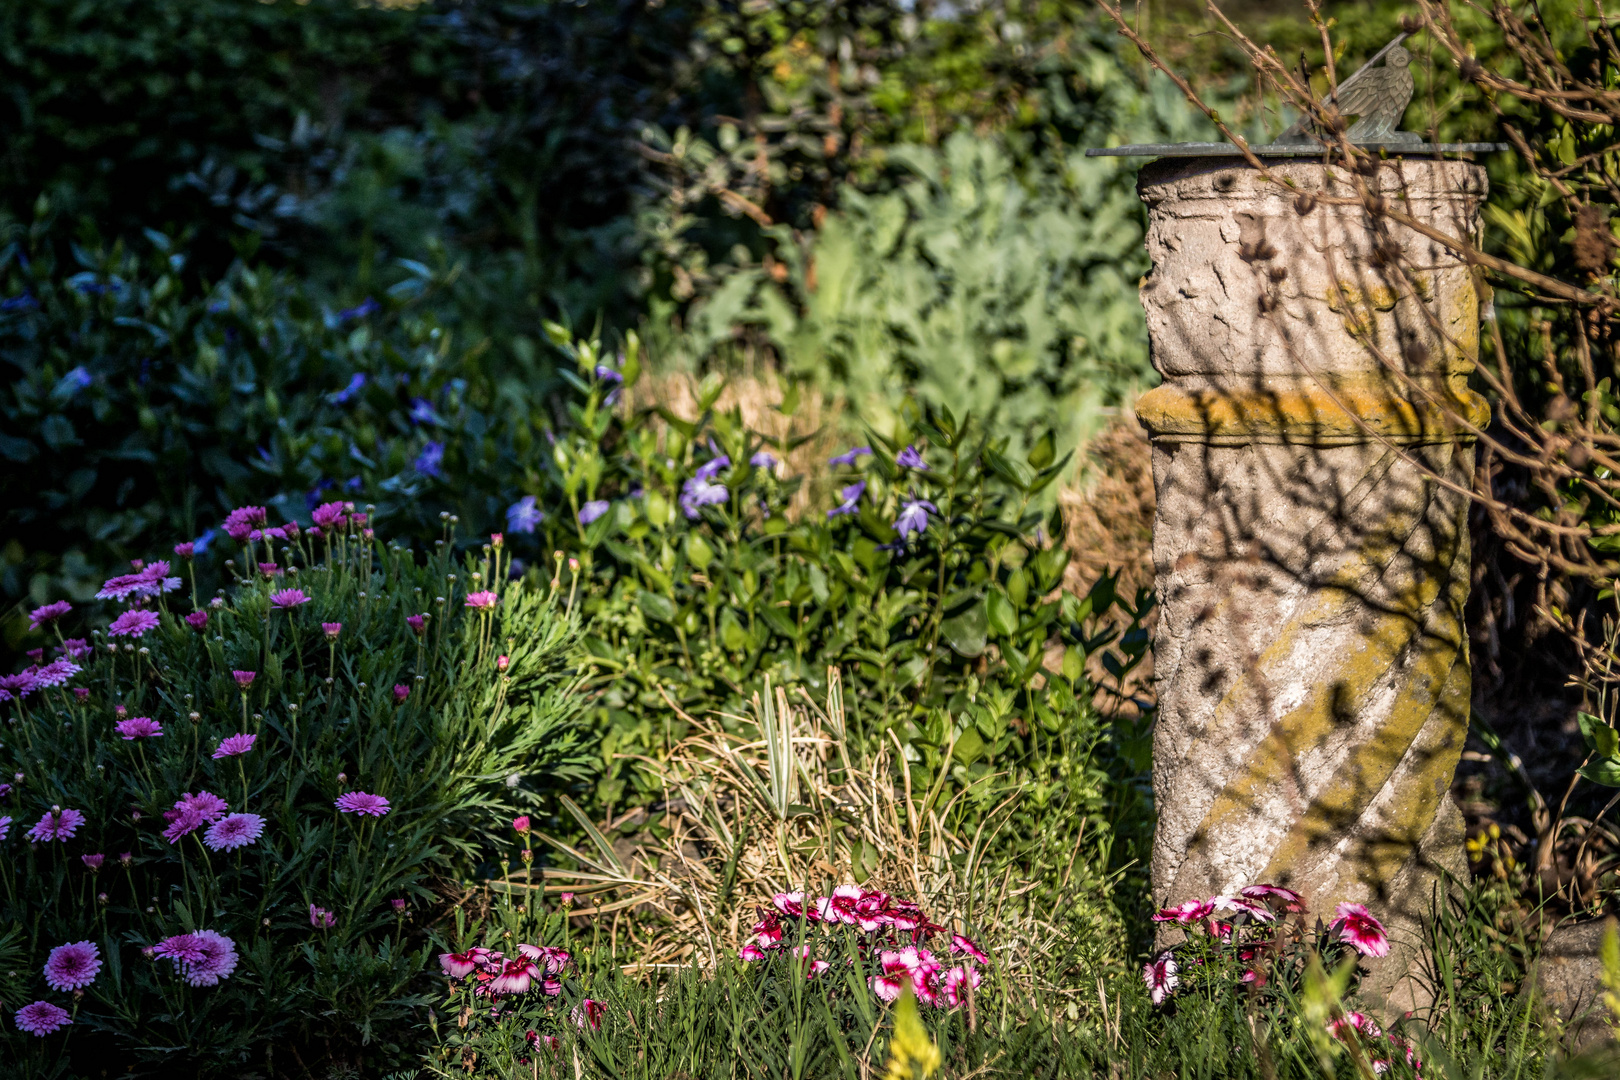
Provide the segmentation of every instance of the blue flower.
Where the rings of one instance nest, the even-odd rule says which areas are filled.
[[[902,468],[929,471],[929,467],[924,461],[921,455],[913,446],[909,445],[896,457],[896,464]]]
[[[700,507],[707,505],[722,505],[729,499],[729,490],[723,485],[712,482],[710,478],[695,476],[686,481],[678,501],[686,517],[690,519],[697,519],[700,515]]]
[[[829,465],[854,465],[858,457],[862,455],[871,455],[873,452],[870,446],[859,446],[851,449],[843,454],[837,455],[829,459]]]
[[[306,509],[312,511],[323,501],[321,497],[323,492],[335,486],[333,480],[322,478],[317,483],[306,495]]]
[[[709,461],[695,471],[693,479],[697,480],[705,484],[712,482],[719,472],[730,466],[731,462],[728,455],[721,454]]]
[[[539,523],[544,520],[545,515],[537,506],[537,498],[532,495],[527,495],[510,506],[506,512],[508,532],[534,534]]]
[[[843,488],[840,494],[843,501],[841,505],[828,511],[829,520],[837,516],[857,513],[857,504],[867,486],[866,481],[862,480]]]
[[[193,542],[193,556],[200,556],[204,553],[212,542],[216,535],[216,530],[209,528]]]
[[[206,311],[211,314],[219,314],[229,310],[229,303],[223,299],[210,301],[206,306]]]
[[[336,318],[339,323],[345,322],[358,318],[362,318],[380,310],[380,306],[372,297],[367,297],[361,304],[353,308],[341,310],[337,313]]]
[[[29,292],[25,291],[20,295],[0,301],[0,313],[8,313],[16,311],[22,311],[37,310],[40,306],[38,302]]]
[[[413,463],[417,472],[433,477],[442,478],[442,465],[444,454],[444,444],[440,442],[428,442]]]
[[[358,492],[362,490],[363,484],[361,477],[357,475],[346,481],[344,486],[347,491],[354,492]]]
[[[597,520],[607,513],[610,508],[610,503],[605,500],[593,500],[586,503],[578,513],[578,519],[581,525],[589,525]]]
[[[328,400],[333,404],[345,404],[361,391],[367,381],[367,376],[363,373],[355,373],[343,390],[328,395]]]
[[[919,535],[926,531],[929,523],[929,512],[938,515],[937,507],[929,501],[914,498],[903,503],[900,513],[893,526],[903,540],[915,533]]]
[[[602,364],[597,364],[593,372],[597,378],[615,384],[623,384],[623,378],[621,374],[613,368]]]
[[[761,449],[752,455],[750,459],[750,465],[757,468],[769,470],[774,468],[778,464],[778,459],[766,450]]]
[[[433,404],[425,398],[417,397],[412,399],[412,404],[408,415],[410,420],[419,424],[426,424],[430,423],[437,424],[441,422],[435,411]]]

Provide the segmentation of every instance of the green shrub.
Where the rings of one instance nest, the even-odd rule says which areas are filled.
[[[310,1056],[379,1066],[408,1057],[409,1028],[422,1019],[425,926],[439,908],[444,880],[471,877],[496,829],[550,786],[581,778],[589,751],[578,733],[570,667],[576,624],[549,592],[506,583],[501,549],[456,557],[447,541],[424,558],[374,539],[363,518],[331,503],[319,516],[327,532],[257,528],[224,564],[237,581],[196,608],[194,568],[182,554],[109,582],[106,593],[134,590],[129,608],[87,640],[61,638],[78,616],[50,608],[37,619],[60,640],[58,660],[9,678],[0,765],[6,776],[0,925],[15,929],[0,997],[9,1013],[38,998],[73,1014],[67,1033],[35,1038],[9,1023],[0,1037],[6,1059],[48,1073],[48,1062],[219,1075],[303,1070]],[[234,942],[235,969],[211,979],[205,963],[164,959],[167,939],[206,930]],[[94,950],[101,970],[73,983],[42,979],[49,951],[74,941]]]

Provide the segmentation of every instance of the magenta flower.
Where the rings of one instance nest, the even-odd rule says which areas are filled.
[[[224,738],[219,747],[212,755],[212,759],[218,759],[245,754],[252,749],[256,740],[256,734],[235,734]]]
[[[1209,902],[1216,910],[1240,912],[1248,915],[1256,921],[1265,922],[1274,921],[1276,917],[1270,909],[1258,901],[1242,896],[1219,896],[1210,898]]]
[[[189,559],[194,557],[195,549],[195,542],[188,541],[177,544],[173,547],[173,552],[176,556]]]
[[[323,632],[328,639],[335,641],[341,633],[343,627],[341,623],[322,623],[321,625]]]
[[[41,1000],[22,1007],[13,1016],[19,1030],[38,1037],[46,1036],[72,1023],[69,1013],[56,1005]]]
[[[282,610],[290,610],[310,602],[311,598],[300,589],[286,589],[271,594],[270,599],[273,607]]]
[[[404,913],[407,903],[404,898],[394,898],[389,901],[392,908],[396,913]]]
[[[945,975],[945,999],[952,1008],[962,1006],[966,1001],[970,990],[976,990],[981,985],[982,977],[977,967],[969,965],[952,968]]]
[[[49,987],[59,992],[70,992],[88,986],[94,981],[102,966],[97,946],[88,940],[58,946],[50,951],[44,970],[44,977]]]
[[[1351,1031],[1362,1033],[1374,1040],[1383,1037],[1383,1031],[1373,1019],[1358,1011],[1352,1011],[1328,1021],[1326,1026],[1330,1035],[1341,1041],[1349,1041]]]
[[[263,561],[257,564],[260,571],[267,577],[273,577],[277,576],[282,572],[276,563],[268,561]]]
[[[87,868],[93,872],[98,871],[103,864],[105,858],[104,854],[98,853],[90,854],[81,855],[81,860]]]
[[[513,819],[511,824],[514,830],[520,834],[527,834],[531,829],[531,818],[527,815],[522,815]]]
[[[381,817],[387,814],[391,809],[389,801],[386,797],[354,790],[342,795],[333,803],[340,811],[365,816]]]
[[[267,513],[263,506],[247,506],[232,510],[223,524],[224,532],[239,542],[247,540],[255,529],[264,525],[267,521]]]
[[[473,950],[466,953],[460,954],[447,953],[440,954],[439,958],[444,974],[451,978],[460,979],[472,974],[478,968],[481,957],[475,954],[480,950]]]
[[[69,613],[73,609],[68,601],[59,601],[34,609],[30,614],[30,631],[39,630],[42,625],[54,622]]]
[[[1185,902],[1175,907],[1163,909],[1152,917],[1153,922],[1165,922],[1172,921],[1182,926],[1194,925],[1211,915],[1215,909],[1215,905],[1209,901],[1194,901]]]
[[[1389,944],[1385,928],[1363,905],[1348,902],[1338,904],[1335,911],[1335,920],[1329,927],[1329,932],[1338,931],[1340,941],[1349,944],[1364,956],[1382,957],[1388,954]]]
[[[160,723],[150,718],[144,717],[137,717],[118,721],[115,725],[115,729],[124,741],[132,741],[139,738],[162,737],[164,733]]]
[[[478,610],[491,610],[498,604],[499,598],[493,591],[485,590],[468,594],[465,603],[466,607]]]
[[[131,609],[124,612],[112,621],[107,632],[109,637],[129,636],[139,638],[159,625],[159,616],[154,612],[142,609]]]
[[[392,691],[393,696],[396,704],[401,704],[409,698],[410,688],[405,684],[395,684]]]
[[[169,824],[162,835],[171,845],[177,843],[181,838],[222,817],[228,809],[228,804],[217,796],[204,790],[194,796],[188,793],[175,803],[172,810],[164,812],[164,818]]]
[[[246,813],[230,814],[210,826],[204,835],[203,842],[211,851],[232,850],[254,843],[263,833],[265,822],[260,815]]]
[[[235,681],[242,690],[248,689],[253,683],[257,672],[251,671],[233,670],[232,674]]]
[[[32,672],[25,671],[21,673],[9,675],[0,675],[0,702],[20,699],[33,692],[37,688]]]
[[[93,650],[86,639],[76,638],[64,639],[59,649],[63,655],[70,659],[79,660],[91,654]]]
[[[71,839],[79,827],[85,823],[86,817],[81,811],[74,809],[63,809],[54,805],[26,834],[31,843],[46,842]]]
[[[238,960],[234,944],[229,938],[210,930],[199,930],[194,933],[171,936],[151,948],[151,956],[170,959],[176,969],[189,984],[195,987],[216,985],[233,972]]]
[[[323,504],[315,509],[312,514],[313,523],[325,532],[330,532],[344,524],[345,518],[345,507],[343,503],[337,502]]]
[[[1246,898],[1263,902],[1274,907],[1281,907],[1286,913],[1304,913],[1307,909],[1300,894],[1288,888],[1269,884],[1258,884],[1249,886],[1241,890],[1241,895]]]
[[[329,910],[310,903],[309,908],[309,917],[311,925],[318,929],[329,929],[335,926],[335,915]]]
[[[181,577],[169,577],[170,564],[166,561],[158,560],[144,566],[136,560],[137,571],[132,574],[116,576],[106,581],[97,595],[97,599],[125,600],[131,598],[149,598],[173,591],[182,585]]]
[[[195,611],[184,616],[184,620],[186,624],[196,630],[200,631],[205,629],[209,620],[209,614],[205,611]]]
[[[418,614],[409,616],[405,620],[410,628],[419,636],[424,633],[426,619],[425,615]]]
[[[1172,993],[1179,983],[1178,967],[1170,952],[1166,952],[1143,967],[1143,978],[1150,992],[1150,998],[1155,1005],[1161,1004]]]
[[[577,1027],[583,1030],[588,1026],[592,1030],[598,1029],[606,1012],[606,1006],[601,1002],[587,998],[571,1012],[570,1017]]]
[[[880,953],[881,974],[872,976],[869,981],[874,994],[884,1001],[893,1003],[900,997],[905,984],[909,982],[915,984],[914,973],[917,966],[916,949],[898,951],[884,950]],[[913,954],[908,956],[903,953]]]
[[[980,963],[987,964],[991,963],[991,957],[975,943],[963,935],[953,933],[951,951],[964,953]]]
[[[36,688],[49,688],[63,685],[69,679],[83,670],[80,665],[64,657],[32,670],[32,674]]]
[[[817,921],[817,915],[805,905],[805,894],[801,891],[775,893],[772,898],[772,902],[778,911],[795,918],[806,917],[811,921]]]

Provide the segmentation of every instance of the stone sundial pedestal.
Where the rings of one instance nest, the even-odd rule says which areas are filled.
[[[1155,365],[1165,382],[1139,399],[1138,414],[1152,437],[1157,507],[1154,552],[1162,608],[1154,647],[1160,708],[1154,748],[1154,785],[1159,817],[1151,866],[1155,900],[1169,906],[1266,882],[1294,888],[1327,921],[1340,901],[1364,903],[1387,924],[1396,948],[1368,988],[1387,993],[1409,966],[1442,869],[1465,877],[1462,819],[1447,794],[1469,725],[1469,666],[1462,620],[1469,582],[1468,499],[1475,459],[1468,424],[1484,427],[1490,409],[1465,383],[1477,355],[1480,301],[1471,269],[1435,240],[1368,214],[1362,202],[1330,206],[1320,196],[1357,196],[1357,182],[1419,221],[1453,237],[1472,238],[1487,187],[1483,168],[1464,162],[1415,157],[1389,159],[1359,177],[1341,165],[1295,159],[1267,163],[1272,177],[1233,159],[1167,158],[1144,167],[1138,187],[1151,215],[1147,243],[1154,267],[1141,288]]]
[[[1159,705],[1153,757],[1158,821],[1151,864],[1154,900],[1168,907],[1265,883],[1294,888],[1325,923],[1343,901],[1363,904],[1386,924],[1393,948],[1361,984],[1396,1012],[1424,1004],[1422,921],[1440,897],[1446,873],[1465,878],[1462,817],[1448,794],[1469,724],[1470,674],[1463,617],[1469,584],[1468,514],[1476,432],[1490,421],[1488,404],[1466,386],[1478,353],[1480,299],[1470,266],[1422,229],[1472,242],[1488,186],[1483,168],[1443,154],[1496,151],[1498,144],[1432,144],[1397,128],[1413,88],[1402,34],[1342,83],[1318,112],[1360,117],[1345,135],[1366,153],[1355,172],[1304,118],[1269,145],[1251,148],[1264,170],[1227,143],[1116,147],[1087,154],[1159,157],[1140,172],[1152,269],[1141,288],[1154,364],[1164,382],[1138,400],[1138,416],[1151,435],[1157,504],[1154,554],[1161,607],[1154,652]],[[1418,224],[1417,229],[1367,209],[1379,204]],[[1159,946],[1174,945],[1181,932],[1165,923]]]

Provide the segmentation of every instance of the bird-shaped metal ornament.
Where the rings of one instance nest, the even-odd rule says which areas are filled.
[[[1398,130],[1414,91],[1414,81],[1410,68],[1411,53],[1399,44],[1407,37],[1403,32],[1337,88],[1322,104],[1332,105],[1342,117],[1357,117],[1345,134],[1351,143],[1420,143],[1422,136]],[[1279,144],[1315,141],[1310,133],[1316,126],[1308,113],[1276,139]],[[1382,57],[1382,66],[1372,66]]]

